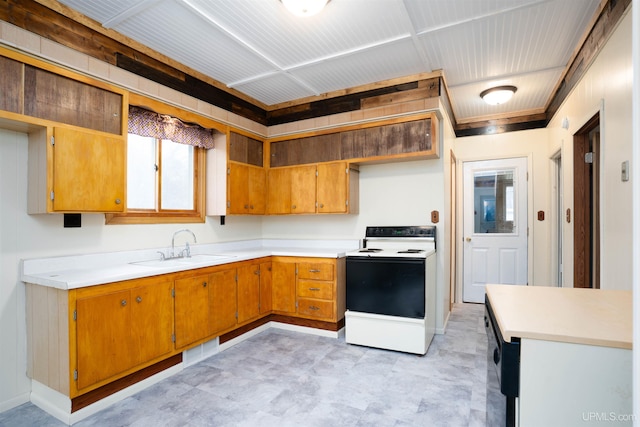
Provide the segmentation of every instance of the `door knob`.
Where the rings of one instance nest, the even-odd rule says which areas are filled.
[[[464,239],[468,242],[471,242],[472,238],[471,240],[471,237],[466,237],[466,239]]]

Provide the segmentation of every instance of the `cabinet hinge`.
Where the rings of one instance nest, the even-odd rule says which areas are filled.
[[[75,371],[74,369],[73,377],[74,381],[77,381],[78,379],[78,373],[77,368]]]
[[[171,295],[174,299],[175,297],[175,288],[172,288],[171,291]]]
[[[53,147],[55,144],[55,137],[52,135],[50,139],[50,143]]]
[[[236,284],[238,281],[238,275],[236,272],[235,278]]]
[[[230,201],[227,201],[227,208],[230,208]]]
[[[298,274],[298,266],[296,263],[295,272],[296,277]]]
[[[235,315],[236,321],[238,318],[238,310],[237,312],[236,310]]]
[[[584,160],[586,164],[593,164],[593,159],[594,153],[592,152],[586,152],[584,156]]]
[[[230,175],[230,168],[227,169],[227,174]]]
[[[176,335],[174,334],[172,334],[171,339],[174,344],[176,341]]]
[[[349,167],[345,168],[345,172],[348,176],[349,172],[349,168],[347,168]]]
[[[50,200],[54,201],[52,200],[54,200],[54,191],[51,191],[50,194]]]
[[[316,177],[320,176],[319,175],[317,169],[315,172]]]
[[[296,301],[295,304],[295,308],[298,309],[298,301]]]
[[[74,310],[73,315],[73,320],[76,321],[77,319],[77,310]]]

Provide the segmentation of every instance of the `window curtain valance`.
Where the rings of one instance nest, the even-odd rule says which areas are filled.
[[[128,116],[128,132],[136,135],[166,139],[179,143],[210,149],[214,148],[214,144],[213,131],[194,124],[187,124],[176,118],[171,116],[159,114],[139,107],[130,106]]]

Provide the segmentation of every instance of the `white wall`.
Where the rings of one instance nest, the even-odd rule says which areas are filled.
[[[169,247],[174,231],[187,227],[195,232],[199,243],[204,243],[261,238],[261,222],[260,218],[238,217],[227,217],[225,226],[221,226],[217,218],[208,218],[205,224],[182,224],[119,226],[104,226],[104,215],[82,215],[82,228],[63,228],[63,216],[58,214],[48,215],[27,215],[27,135],[0,129],[0,326],[0,340],[2,347],[0,354],[0,412],[27,401],[30,388],[26,375],[26,337],[24,284],[19,281],[19,259],[28,258],[162,247]]]
[[[458,214],[458,226],[459,234],[463,232],[462,223],[463,206],[462,193],[462,166],[465,161],[471,161],[515,157],[527,157],[529,161],[529,192],[528,197],[529,255],[530,264],[529,275],[529,285],[548,285],[552,282],[549,251],[551,226],[550,203],[550,191],[549,172],[551,164],[548,153],[548,132],[545,128],[525,131],[513,132],[494,135],[478,136],[458,138],[454,141],[453,149],[458,161],[458,204],[460,208]],[[458,253],[458,288],[457,295],[461,296],[463,271],[462,254],[463,247],[459,244]],[[545,216],[545,221],[538,221],[536,213],[544,210]]]
[[[564,183],[564,211],[570,207],[573,213],[573,135],[592,117],[600,110],[601,138],[600,210],[601,214],[601,289],[632,289],[632,236],[631,232],[632,216],[632,183],[621,181],[621,163],[632,158],[632,55],[631,51],[632,13],[627,13],[586,74],[563,104],[549,125],[549,155],[560,150],[563,161]],[[564,286],[573,287],[573,225],[563,221],[564,263]],[[561,127],[564,119],[568,119],[568,130]]]

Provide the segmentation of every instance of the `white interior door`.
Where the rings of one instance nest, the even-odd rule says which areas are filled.
[[[522,285],[526,285],[528,276],[527,265],[527,158],[514,158],[487,161],[463,162],[463,229],[464,233],[463,268],[463,301],[480,303],[484,302],[485,287],[487,283]]]

